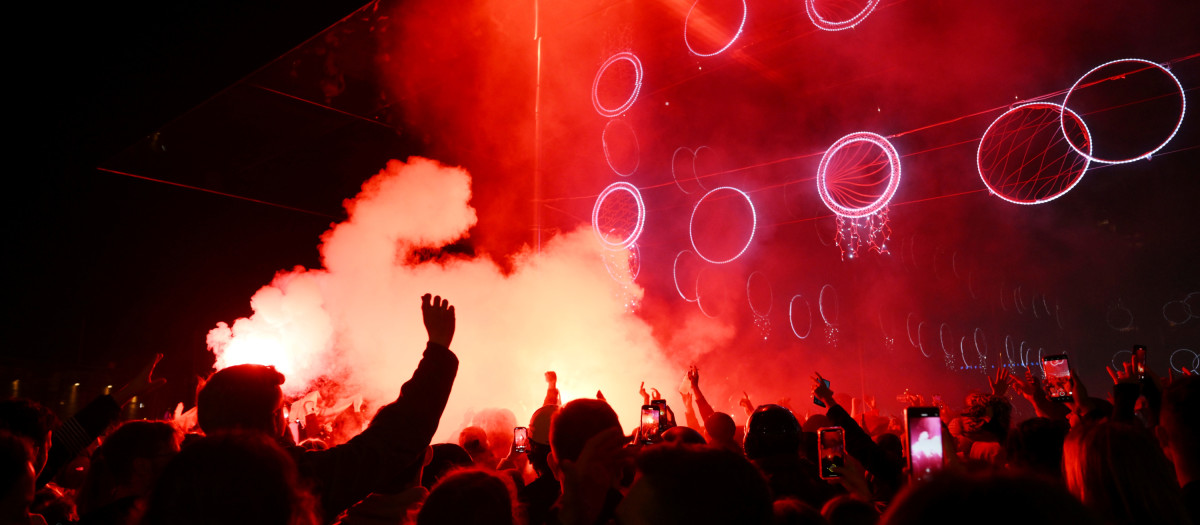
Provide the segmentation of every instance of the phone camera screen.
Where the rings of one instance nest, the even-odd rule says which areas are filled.
[[[912,417],[908,420],[909,448],[912,475],[915,479],[926,480],[943,467],[943,452],[941,420],[937,415]]]

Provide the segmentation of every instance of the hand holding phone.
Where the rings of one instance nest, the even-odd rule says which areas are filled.
[[[652,443],[657,436],[659,431],[660,421],[660,411],[658,407],[652,404],[642,405],[640,424],[640,434],[642,443]]]
[[[527,453],[529,449],[529,439],[527,427],[514,427],[513,451],[519,453]]]
[[[910,475],[913,481],[925,481],[931,478],[942,469],[944,463],[940,412],[938,407],[914,407],[905,408],[905,421]]]
[[[1044,382],[1047,394],[1051,400],[1059,402],[1072,402],[1074,396],[1068,359],[1066,354],[1059,354],[1055,355],[1044,356],[1042,362],[1045,378]]]
[[[1132,359],[1134,364],[1135,372],[1139,380],[1145,379],[1146,375],[1146,364],[1147,350],[1144,345],[1133,345]]]
[[[818,450],[820,461],[820,478],[825,479],[841,478],[841,474],[833,470],[834,467],[845,467],[844,429],[840,427],[825,427],[818,430]]]
[[[823,396],[831,396],[830,381],[824,378],[817,372],[816,375],[812,378],[816,384],[814,384],[814,390],[813,403],[818,406],[823,407],[827,407],[827,404],[820,398]],[[829,391],[827,393],[823,391]]]

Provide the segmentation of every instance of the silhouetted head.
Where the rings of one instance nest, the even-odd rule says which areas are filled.
[[[969,523],[973,525],[1028,525],[1099,524],[1099,520],[1060,485],[1041,478],[990,474],[970,476],[944,475],[926,483],[910,484],[892,503],[880,523],[887,525],[923,525],[931,523]]]
[[[422,474],[421,485],[427,489],[431,489],[446,473],[461,467],[468,467],[474,465],[469,453],[459,445],[451,443],[440,443],[432,445],[432,457],[430,463],[426,465]]]
[[[17,435],[6,430],[0,430],[0,520],[8,520],[26,513],[34,499],[36,474],[33,463],[34,454],[30,441],[27,437]]]
[[[197,398],[197,416],[199,425],[206,434],[235,429],[258,430],[273,436],[281,435],[283,426],[282,409],[282,392],[280,388],[286,378],[272,367],[253,364],[243,364],[225,368],[216,372],[209,378]]]
[[[469,468],[450,472],[435,485],[424,502],[417,516],[417,525],[455,525],[459,524],[510,525],[520,523],[515,488],[510,478],[481,469]]]
[[[1192,376],[1176,377],[1163,394],[1157,431],[1159,439],[1167,455],[1173,461],[1180,485],[1194,480],[1195,476],[1200,475],[1200,412],[1200,376]]]
[[[550,436],[552,451],[555,457],[560,461],[566,460],[573,461],[577,460],[586,442],[594,436],[611,428],[621,428],[617,415],[606,402],[593,399],[577,399],[566,404],[553,419]]]
[[[705,432],[707,433],[709,440],[715,443],[723,443],[733,441],[736,430],[736,425],[732,417],[728,414],[721,412],[715,412],[705,420]]]
[[[875,525],[881,516],[874,504],[845,494],[829,500],[822,508],[821,515],[832,525]]]
[[[747,457],[752,460],[775,455],[797,455],[800,449],[801,437],[801,427],[791,411],[781,406],[772,404],[767,404],[758,407],[751,415],[747,424],[744,448]]]
[[[1048,419],[1038,417],[1021,422],[1010,431],[1006,443],[1006,456],[1007,466],[1012,469],[1054,478],[1062,478],[1062,465],[1063,445],[1067,430],[1065,426],[1056,423]]]
[[[619,522],[625,524],[769,524],[772,516],[771,496],[766,481],[755,467],[741,455],[729,450],[699,445],[680,445],[664,444],[645,448],[637,460],[639,476],[617,509]]]
[[[1068,489],[1087,506],[1117,524],[1151,523],[1168,524],[1186,523],[1182,497],[1173,469],[1155,440],[1146,430],[1129,424],[1110,421],[1072,428],[1065,441],[1063,449],[1063,472]]]
[[[179,451],[181,436],[176,428],[169,423],[160,421],[128,421],[110,433],[92,456],[91,468],[77,499],[79,510],[81,516],[123,497],[133,495],[146,498],[168,463]]]
[[[776,500],[773,504],[773,525],[828,525],[828,523],[818,510],[806,503],[793,497],[787,497]]]
[[[483,428],[475,426],[470,426],[463,429],[459,434],[458,444],[472,456],[476,461],[482,460],[486,457],[491,457],[487,432]]]
[[[270,437],[255,431],[228,431],[210,435],[187,446],[167,466],[153,491],[142,525],[196,525],[218,523],[250,523],[272,525],[307,525],[317,523],[311,496],[299,484],[297,469],[290,456]]]
[[[661,434],[662,440],[666,443],[679,443],[686,444],[703,445],[707,444],[703,436],[697,431],[688,427],[675,426],[667,430]]]
[[[25,438],[32,447],[32,458],[35,474],[40,474],[46,463],[51,437],[51,430],[58,425],[58,419],[48,408],[36,402],[25,399],[9,399],[0,401],[0,430],[5,430],[16,436]]]

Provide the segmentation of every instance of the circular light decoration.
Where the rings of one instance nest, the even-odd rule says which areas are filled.
[[[621,119],[612,119],[607,122],[602,133],[602,146],[606,161],[611,169],[617,174],[623,177],[628,177],[634,174],[640,165],[640,147],[636,134],[630,125]],[[618,168],[618,164],[630,164],[629,158],[633,159],[631,168],[625,165]],[[625,134],[623,143],[616,135]],[[613,138],[616,143],[610,148],[610,142]],[[618,162],[614,162],[615,155]],[[612,129],[615,125],[617,129]]]
[[[643,77],[643,68],[641,62],[632,52],[621,52],[612,56],[602,64],[594,79],[592,89],[592,100],[594,107],[599,114],[605,117],[615,117],[624,113],[635,103],[641,88]],[[600,101],[599,92],[600,83],[608,69],[618,62],[628,62],[634,69],[634,81],[627,99],[621,104],[614,108],[606,106]]]
[[[882,136],[868,132],[857,132],[843,137],[834,143],[823,155],[818,168],[817,179],[818,192],[824,204],[837,215],[846,218],[863,218],[881,211],[893,197],[899,185],[901,174],[899,156],[894,147]]]
[[[697,305],[705,316],[712,318],[725,318],[735,312],[735,305],[741,300],[738,295],[741,291],[741,278],[714,266],[708,266],[701,269],[697,276]]]
[[[822,201],[837,217],[837,231],[836,242],[845,257],[854,258],[862,244],[879,253],[888,253],[886,244],[891,234],[886,207],[897,191],[901,176],[899,156],[894,147],[883,136],[868,132],[858,132],[844,136],[833,144],[822,157],[817,170],[817,190]]]
[[[946,344],[947,332],[949,331],[949,327],[946,323],[942,323],[939,328],[939,343],[943,350],[945,364],[948,369],[952,369],[954,366],[954,362],[952,352],[948,349]]]
[[[639,190],[631,184],[624,182],[616,182],[605,188],[598,197],[593,208],[592,217],[593,230],[604,247],[611,250],[620,250],[628,248],[634,244],[642,232],[645,219],[645,207]]]
[[[636,243],[625,250],[606,250],[602,255],[607,270],[610,276],[616,281],[623,284],[632,284],[637,278],[640,273],[641,259],[640,249]]]
[[[977,169],[985,185],[993,195],[1011,203],[1028,205],[1045,203],[1060,197],[1078,184],[1089,166],[1089,157],[1076,154],[1068,136],[1083,143],[1091,151],[1090,133],[1082,119],[1072,111],[1057,104],[1046,102],[1035,102],[1012,107],[989,125],[982,138],[977,153]]]
[[[830,325],[836,325],[839,313],[836,291],[830,284],[826,284],[820,289],[819,302],[819,309],[821,317],[825,324]]]
[[[1169,360],[1169,364],[1174,371],[1178,373],[1183,373],[1183,367],[1189,367],[1190,372],[1195,373],[1200,367],[1200,354],[1187,348],[1180,348],[1171,353]],[[1192,356],[1190,367],[1186,358],[1187,354]]]
[[[756,271],[751,273],[746,282],[746,292],[749,305],[753,314],[760,317],[765,317],[769,315],[773,307],[773,291],[769,282],[763,273],[759,271]],[[760,291],[765,287],[767,300],[765,306],[761,303],[756,305],[754,299],[756,294],[752,293],[752,288]]]
[[[1006,335],[1004,340],[1005,350],[1005,356],[1008,361],[1010,366],[1015,366],[1017,363],[1012,357],[1011,353],[1015,348],[1011,335]]]
[[[1060,116],[1061,128],[1067,136],[1067,144],[1078,154],[1093,162],[1108,164],[1122,164],[1148,158],[1166,145],[1177,133],[1182,123],[1186,110],[1186,97],[1182,85],[1176,76],[1160,64],[1143,59],[1127,58],[1103,63],[1084,74],[1069,89],[1063,101],[1063,107],[1068,107],[1072,96],[1078,88],[1094,87],[1108,82],[1125,81],[1130,74],[1149,69],[1160,71],[1177,87],[1180,101],[1178,118],[1170,132],[1163,140],[1151,149],[1139,155],[1125,158],[1104,158],[1093,154],[1090,136],[1082,143],[1076,143],[1073,136],[1066,132],[1071,128],[1065,114]],[[1130,72],[1116,74],[1083,83],[1097,71],[1119,64],[1124,65],[1139,65],[1143,68]]]
[[[925,350],[924,346],[924,342],[923,333],[926,323],[925,321],[921,321],[918,326],[918,348],[924,357],[928,358],[932,356]]]
[[[906,329],[907,335],[911,345],[914,347],[919,347],[919,333],[918,338],[914,341],[913,335],[912,322],[915,317],[914,313],[910,312],[906,319]]]
[[[827,31],[838,31],[853,28],[870,15],[879,3],[879,0],[854,1],[850,0],[805,0],[805,7],[809,18],[817,28]]]
[[[672,269],[672,273],[676,291],[685,302],[697,302],[699,296],[694,293],[693,297],[688,297],[685,293],[680,285],[679,273],[680,259],[684,257],[685,254],[690,254],[690,256],[694,258],[695,254],[689,250],[683,250],[678,253],[675,258]],[[697,293],[696,278],[690,278],[692,291]]]
[[[748,195],[739,189],[727,186],[722,186],[709,191],[699,199],[693,209],[689,223],[689,237],[694,253],[711,264],[723,264],[731,262],[741,256],[748,248],[752,242],[757,225],[757,218],[753,203]],[[749,209],[752,222],[750,232],[741,248],[733,256],[723,259],[715,259],[705,255],[697,246],[694,230],[697,212],[702,204],[711,199],[715,199],[714,195],[719,193],[731,193],[744,199]]]
[[[696,165],[695,161],[699,151],[703,149],[707,149],[707,146],[702,146],[696,150],[686,147],[679,147],[672,153],[671,174],[676,185],[684,194],[690,194],[694,192],[685,188],[681,180],[690,180],[698,186],[700,191],[704,191],[705,189],[696,170]],[[686,152],[689,158],[685,168],[691,172],[692,177],[680,179],[679,158],[681,152]]]
[[[1123,368],[1122,363],[1128,363],[1130,358],[1132,357],[1132,351],[1128,350],[1122,350],[1115,352],[1110,361],[1114,370],[1122,370]]]
[[[964,369],[969,369],[970,367],[965,356],[965,343],[967,339],[967,336],[962,336],[960,339],[960,355],[962,359]]]
[[[987,344],[986,337],[982,329],[977,327],[973,334],[974,343],[981,368],[986,368],[987,364]]]
[[[728,49],[740,36],[744,28],[748,13],[748,9],[745,0],[741,0],[741,16],[739,24],[735,33],[722,47],[714,51],[706,53],[698,51],[693,47],[688,34],[688,29],[692,17],[695,12],[697,7],[703,0],[697,0],[691,7],[685,17],[684,33],[683,34],[685,46],[694,55],[701,57],[710,57],[721,53]],[[711,15],[703,14],[698,14],[698,18],[700,18],[704,28],[709,32],[715,30]]]
[[[789,323],[794,334],[798,338],[802,340],[806,339],[811,334],[812,322],[811,307],[807,299],[801,293],[793,296],[789,302],[789,307],[788,311],[789,319]],[[795,321],[796,317],[797,303],[797,299],[803,300],[803,308],[805,312],[804,316],[807,320],[806,325],[807,327],[803,335],[797,330]]]

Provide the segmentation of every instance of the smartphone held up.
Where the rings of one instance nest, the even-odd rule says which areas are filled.
[[[640,434],[642,443],[651,443],[654,437],[658,435],[660,424],[660,410],[658,406],[651,404],[642,406],[640,422]]]
[[[826,427],[818,429],[818,449],[820,460],[820,478],[825,479],[841,478],[841,474],[833,470],[833,467],[843,467],[845,463],[844,429],[840,427]]]
[[[927,481],[941,471],[944,463],[942,426],[938,407],[914,407],[905,408],[905,419],[907,448],[911,478],[915,481]]]
[[[520,453],[526,453],[529,449],[529,436],[527,427],[515,427],[514,430],[513,451]]]
[[[1061,402],[1068,402],[1073,401],[1073,394],[1068,359],[1066,354],[1043,356],[1042,364],[1045,380],[1046,393],[1051,400]]]

